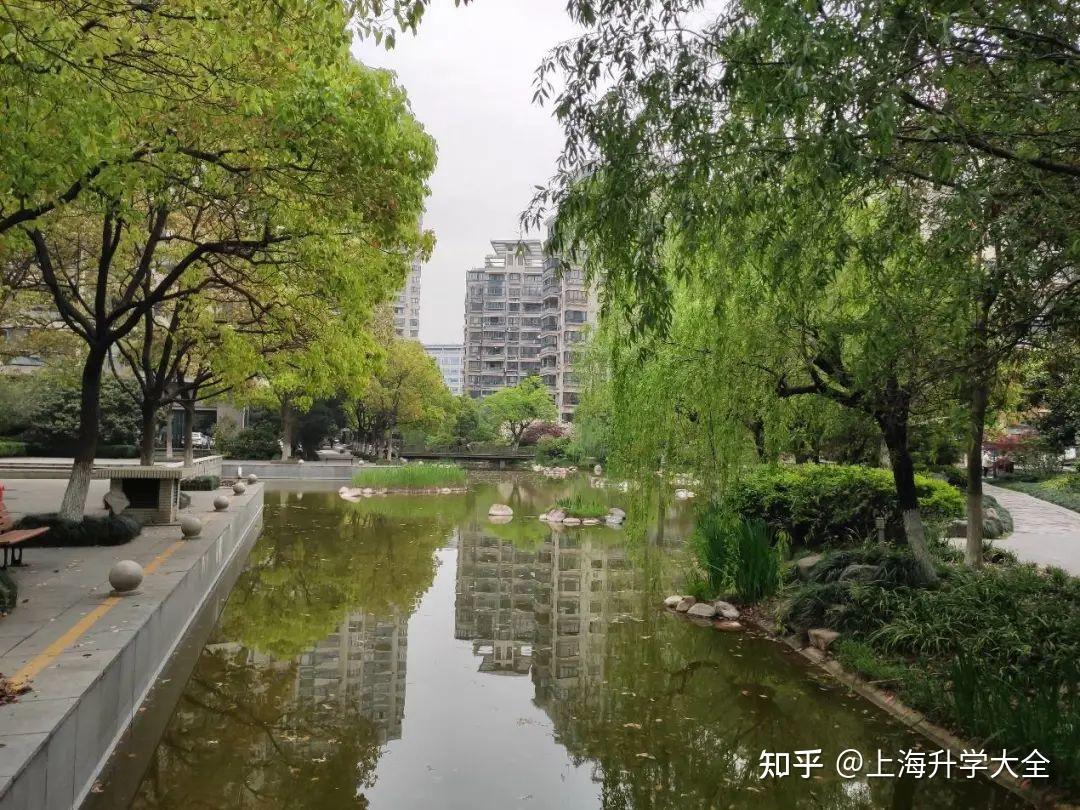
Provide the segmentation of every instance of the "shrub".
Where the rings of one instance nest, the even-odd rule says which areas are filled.
[[[7,570],[0,570],[0,612],[9,612],[14,608],[17,603],[17,597],[18,591],[16,583]]]
[[[77,377],[51,376],[37,390],[37,398],[31,422],[24,436],[33,453],[67,456],[78,432],[80,405],[80,382]],[[141,432],[141,422],[139,414],[126,391],[113,377],[105,375],[101,385],[101,414],[99,424],[99,455],[111,446],[135,447]]]
[[[1042,480],[1034,480],[1030,481],[1022,480],[1020,476],[1013,476],[1007,479],[993,481],[1001,486],[1030,495],[1080,513],[1080,473],[1069,473]]]
[[[463,487],[467,482],[467,472],[459,466],[450,464],[408,464],[393,466],[375,466],[364,468],[353,475],[354,486],[363,487],[397,489],[428,489],[444,487]]]
[[[140,456],[139,448],[133,444],[103,444],[98,446],[96,454],[98,458],[112,458],[119,459],[136,458]]]
[[[22,456],[26,455],[27,447],[26,443],[12,440],[0,440],[0,457],[7,457]]]
[[[201,475],[183,479],[180,482],[180,489],[190,491],[210,491],[218,489],[220,485],[220,477],[215,475]]]
[[[220,452],[226,457],[236,459],[268,460],[280,457],[281,447],[279,443],[279,428],[274,422],[267,420],[258,422],[228,437],[219,437],[218,441]]]
[[[565,437],[567,432],[566,428],[555,422],[534,422],[526,427],[523,431],[519,442],[519,446],[529,446],[536,445],[542,438],[561,438]]]
[[[568,497],[564,497],[557,500],[557,505],[570,516],[581,518],[603,518],[608,514],[609,508],[598,498],[591,493],[578,493]]]
[[[129,515],[88,516],[79,521],[73,521],[61,518],[55,514],[26,515],[17,522],[17,528],[26,529],[44,527],[49,527],[49,531],[43,535],[27,542],[28,545],[43,547],[113,546],[127,543],[141,532],[141,525],[137,519]]]
[[[746,519],[761,518],[775,530],[787,532],[794,544],[812,546],[839,540],[862,540],[876,535],[875,516],[885,514],[889,537],[902,537],[902,520],[891,474],[886,470],[852,466],[810,465],[764,465],[753,469],[731,489],[724,503],[730,511]],[[931,522],[962,516],[963,500],[959,492],[944,482],[923,476],[916,476],[916,486],[923,516]]]
[[[788,544],[786,534],[772,529],[761,519],[749,520],[732,517],[714,505],[700,512],[691,542],[698,564],[703,572],[711,596],[733,592],[742,600],[750,602],[775,594],[781,586],[781,571]]]
[[[579,446],[570,437],[558,437],[544,436],[536,444],[535,463],[547,465],[557,464],[578,465],[583,461]]]

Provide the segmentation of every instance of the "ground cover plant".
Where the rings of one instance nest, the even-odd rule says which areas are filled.
[[[467,482],[467,472],[458,465],[446,464],[408,464],[392,466],[376,466],[366,467],[353,475],[354,486],[363,487],[397,489],[426,489],[446,487],[464,487]]]
[[[209,491],[216,490],[220,485],[220,477],[216,475],[200,475],[180,480],[180,489],[187,491]]]
[[[1027,494],[1080,513],[1080,473],[1072,472],[1034,481],[1026,481],[1013,478],[993,481],[997,485]]]
[[[1057,569],[1042,570],[1007,559],[975,572],[955,564],[956,551],[938,549],[939,588],[919,588],[918,568],[906,549],[874,544],[829,552],[810,571],[806,580],[793,583],[785,590],[777,615],[790,630],[803,631],[813,627],[829,627],[844,634],[833,649],[839,661],[880,686],[896,691],[905,702],[939,722],[992,747],[1004,747],[1028,753],[1035,748],[1050,759],[1053,781],[1070,791],[1080,789],[1080,580]]]

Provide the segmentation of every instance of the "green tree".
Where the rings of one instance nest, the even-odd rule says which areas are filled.
[[[350,417],[360,439],[376,453],[391,458],[394,435],[403,430],[433,430],[443,423],[453,406],[453,401],[435,362],[418,342],[389,336],[383,363],[369,377],[352,402]]]
[[[708,15],[695,0],[605,3],[573,0],[569,11],[587,30],[581,38],[558,47],[540,69],[537,98],[547,99],[561,83],[553,105],[568,135],[560,174],[537,198],[536,214],[549,203],[559,208],[553,239],[565,249],[588,244],[592,264],[632,282],[637,295],[636,314],[646,321],[666,318],[663,281],[673,234],[686,246],[707,240],[717,221],[742,215],[769,198],[752,192],[776,182],[792,196],[830,207],[838,201],[904,192],[938,266],[963,328],[942,368],[954,372],[970,417],[968,562],[980,562],[980,448],[988,396],[1001,363],[1026,341],[1038,341],[1076,312],[1078,212],[1077,99],[1067,88],[1075,81],[1080,14],[1069,3],[1022,4],[1009,0],[960,9],[944,3],[907,4],[886,0],[818,4],[811,10],[779,0],[745,0]]]
[[[534,375],[526,378],[516,385],[500,389],[482,400],[483,407],[493,423],[508,431],[513,446],[517,447],[525,430],[535,422],[558,420],[558,414],[550,392],[539,377]]]
[[[133,35],[161,45],[152,55],[192,74],[185,85],[198,99],[178,105],[163,66],[118,64],[107,88],[95,87],[79,70],[60,70],[35,84],[17,85],[21,107],[44,110],[41,117],[16,122],[25,127],[11,142],[18,145],[53,120],[46,114],[58,97],[95,99],[98,106],[78,128],[105,127],[122,163],[104,157],[91,189],[24,222],[19,252],[29,247],[36,269],[32,284],[45,291],[64,323],[86,346],[76,463],[60,511],[70,518],[81,515],[97,440],[98,404],[102,366],[116,342],[137,328],[147,312],[171,300],[199,295],[212,286],[233,290],[243,306],[274,308],[293,288],[323,301],[319,351],[308,349],[307,360],[338,359],[355,349],[345,347],[342,320],[365,315],[401,283],[411,257],[424,246],[417,224],[435,152],[388,73],[357,65],[348,52],[347,17],[335,4],[301,4],[288,15],[263,4],[236,3],[210,15],[134,11],[136,24],[124,33],[105,27],[122,42]],[[321,389],[312,384],[330,365],[301,362],[276,366],[278,390]],[[64,4],[32,3],[43,21],[76,33],[96,20],[74,19]],[[6,207],[24,213],[30,209],[18,202]],[[335,369],[357,370],[355,361]]]

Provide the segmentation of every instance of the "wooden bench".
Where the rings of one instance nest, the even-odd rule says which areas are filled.
[[[48,527],[43,527],[32,529],[11,530],[13,524],[9,515],[5,512],[0,512],[0,549],[2,549],[2,563],[0,569],[5,569],[10,565],[19,566],[23,565],[22,560],[23,548],[20,544],[48,532]]]

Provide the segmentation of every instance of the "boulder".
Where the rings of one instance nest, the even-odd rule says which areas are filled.
[[[550,510],[547,514],[547,521],[553,523],[561,523],[566,519],[566,515],[563,510],[557,508]]]
[[[616,507],[612,507],[608,512],[608,516],[617,518],[620,522],[626,518],[626,512],[620,508]]]
[[[961,538],[966,537],[967,531],[967,524],[966,520],[960,519],[950,521],[945,531],[946,537],[955,538]]]
[[[684,596],[675,607],[675,611],[684,613],[688,611],[691,607],[697,603],[696,597],[691,596]]]
[[[815,628],[808,631],[808,637],[811,645],[823,652],[841,635],[838,632],[827,628]]]
[[[595,518],[583,518],[582,521],[582,525],[586,525],[591,526],[597,525],[601,522]]]
[[[796,561],[796,568],[799,579],[804,580],[808,580],[811,572],[814,566],[823,559],[823,555],[819,554],[811,554],[801,558]]]
[[[866,564],[853,564],[846,567],[839,577],[839,581],[867,583],[875,581],[880,574],[880,569],[878,566]]]
[[[549,521],[549,518],[548,513],[542,513],[538,515],[538,519],[545,522]]]
[[[623,521],[619,518],[610,515],[605,518],[605,523],[610,527],[621,527]]]
[[[740,618],[740,610],[729,602],[722,600],[717,600],[712,603],[716,614],[721,616],[726,619],[732,620]]]
[[[339,497],[345,500],[354,502],[358,500],[362,497],[362,490],[358,488],[343,487],[338,490]]]
[[[735,632],[743,630],[743,625],[738,621],[723,619],[719,619],[713,622],[713,625],[716,629],[727,632]]]
[[[513,511],[512,508],[505,504],[496,503],[491,505],[488,512],[489,516],[507,517],[513,515]]]
[[[674,595],[667,597],[664,601],[664,605],[669,608],[674,609],[681,601],[687,597],[679,595]]]
[[[562,522],[564,525],[571,526],[577,526],[582,524],[581,519],[574,517],[565,517]]]
[[[121,491],[110,490],[104,497],[104,503],[107,509],[114,515],[119,515],[123,513],[125,509],[129,507],[130,502],[126,495]]]
[[[598,464],[594,466],[593,471],[594,475],[599,476],[603,474],[603,470],[602,465]]]
[[[710,619],[714,617],[717,613],[717,609],[711,604],[703,602],[699,602],[687,608],[686,615],[699,618]]]

